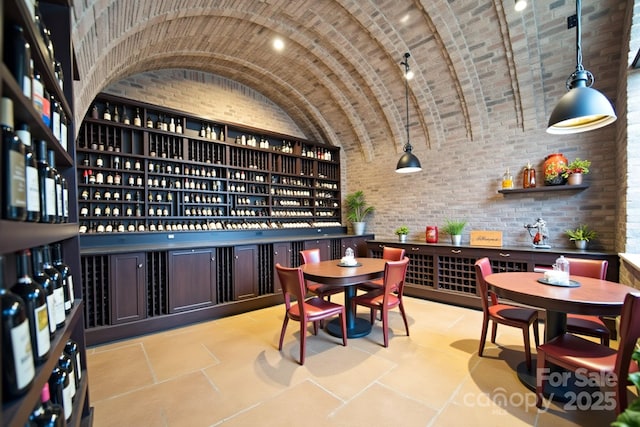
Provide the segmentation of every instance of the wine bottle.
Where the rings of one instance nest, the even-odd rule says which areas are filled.
[[[54,298],[55,283],[44,270],[44,264],[42,248],[32,248],[32,258],[31,256],[33,277],[34,281],[44,288],[47,302],[48,320],[49,323],[50,337],[55,336],[56,329],[55,296]]]
[[[45,383],[41,392],[41,404],[34,410],[29,419],[29,426],[38,427],[66,427],[66,421],[64,415],[64,409],[61,405],[53,403],[50,398],[50,391],[49,384]]]
[[[52,245],[53,266],[61,273],[64,289],[64,295],[65,303],[64,301],[65,312],[69,313],[74,305],[74,299],[75,297],[74,292],[73,279],[70,267],[65,263],[63,261],[61,243],[56,243]]]
[[[57,170],[55,166],[55,152],[52,150],[47,150],[47,158],[49,166],[54,173],[55,191],[55,195],[56,223],[61,223],[63,214],[63,199],[62,182],[62,178],[60,174]]]
[[[53,369],[48,382],[51,394],[51,398],[52,402],[62,406],[64,410],[64,418],[68,421],[71,417],[73,408],[72,403],[70,384],[70,380],[66,371],[56,365]]]
[[[24,36],[24,32],[22,27],[16,24],[12,24],[7,26],[5,30],[3,56],[4,62],[18,84],[22,87],[24,79],[25,71],[26,44]]]
[[[50,128],[55,138],[60,142],[60,112],[61,114],[60,104],[55,96],[52,93],[51,98],[51,115]]]
[[[106,120],[111,120],[111,113],[109,103],[107,101],[105,109],[103,113],[103,119]]]
[[[40,222],[49,223],[54,223],[56,219],[56,190],[55,175],[53,171],[50,167],[47,161],[47,143],[43,140],[37,141],[37,162],[39,182],[40,192]]]
[[[50,332],[48,322],[48,316],[45,290],[31,278],[30,269],[30,259],[31,255],[30,250],[26,249],[16,254],[17,268],[17,281],[10,290],[21,298],[25,305],[26,314],[29,322],[31,345],[35,364],[40,364],[46,360],[49,354],[50,346]]]
[[[77,387],[77,382],[75,378],[75,367],[74,362],[67,354],[63,352],[60,356],[58,360],[58,366],[66,372],[69,378],[69,387],[71,398],[75,398]]]
[[[44,86],[42,82],[42,77],[38,70],[34,70],[32,82],[32,102],[36,111],[41,115],[42,115],[44,107]],[[31,64],[34,62],[31,60]]]
[[[80,355],[79,347],[77,343],[73,340],[69,339],[65,345],[64,352],[71,358],[74,363],[75,376],[76,382],[76,388],[79,389],[82,376],[82,365]]]
[[[40,219],[40,191],[38,175],[37,162],[31,146],[31,136],[29,126],[25,124],[21,124],[17,126],[16,134],[25,146],[25,167],[26,173],[25,177],[26,193],[26,207],[27,213],[26,220],[32,222],[38,222]]]
[[[14,133],[13,108],[13,101],[9,98],[3,97],[0,104],[0,130],[2,134],[2,167],[3,173],[2,196],[3,209],[2,210],[2,217],[6,219],[24,221],[27,216],[26,193],[25,147],[21,141]]]
[[[68,184],[65,178],[61,178],[62,192],[62,223],[68,223],[69,219],[69,193]]]
[[[42,247],[43,261],[43,271],[50,277],[54,284],[54,309],[57,329],[61,329],[65,324],[66,319],[64,306],[65,304],[64,287],[61,274],[53,265],[51,261],[51,248],[47,245]]]
[[[4,258],[0,255],[0,300],[2,336],[2,346],[0,350],[2,354],[2,401],[8,401],[24,394],[29,388],[33,382],[35,371],[30,335],[29,324],[24,303],[21,298],[5,288],[4,277]]]

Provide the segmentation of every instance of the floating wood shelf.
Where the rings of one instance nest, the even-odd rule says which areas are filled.
[[[590,186],[587,184],[580,184],[578,185],[563,185],[547,186],[543,186],[531,188],[526,188],[504,189],[498,190],[498,192],[504,194],[523,193],[544,192],[555,191],[578,190],[584,190]]]

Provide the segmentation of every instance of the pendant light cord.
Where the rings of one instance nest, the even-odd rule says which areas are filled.
[[[576,65],[576,71],[583,71],[584,69],[582,62],[582,57],[581,34],[581,0],[576,0]]]
[[[404,62],[401,62],[401,65],[404,65],[405,69],[405,98],[406,120],[405,125],[406,129],[406,133],[407,141],[404,148],[404,152],[413,150],[410,143],[409,126],[409,108],[408,85],[408,78],[407,78],[409,70],[408,58],[411,56],[408,52],[404,54]]]

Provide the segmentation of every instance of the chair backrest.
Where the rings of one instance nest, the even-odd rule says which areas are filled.
[[[287,311],[291,307],[292,299],[299,302],[301,314],[303,316],[304,307],[303,303],[306,292],[304,276],[301,268],[292,268],[284,267],[277,263],[275,267],[279,278],[284,296]]]
[[[491,299],[491,304],[494,305],[498,303],[497,296],[493,292],[489,292],[487,284],[485,280],[485,276],[492,274],[493,270],[490,261],[488,257],[479,258],[475,263],[476,281],[476,287],[481,299],[483,312],[488,316],[489,298]]]
[[[595,278],[604,280],[606,278],[608,266],[608,261],[606,260],[583,259],[579,258],[566,258],[569,262],[570,274],[579,276]]]
[[[618,381],[627,381],[632,355],[636,347],[636,343],[640,337],[640,294],[636,293],[630,293],[626,295],[620,319],[620,339],[616,361],[615,370]]]
[[[321,261],[320,252],[321,251],[317,248],[313,248],[315,249],[309,249],[300,251],[301,259],[302,257],[302,262],[305,264],[313,263],[317,263]]]
[[[399,261],[387,261],[385,265],[384,278],[384,297],[385,304],[388,297],[392,292],[397,292],[398,296],[402,296],[407,269],[409,261],[409,257],[403,257],[403,259]]]
[[[386,260],[393,261],[398,261],[402,260],[405,256],[405,249],[385,246],[384,245],[383,250],[382,258]]]

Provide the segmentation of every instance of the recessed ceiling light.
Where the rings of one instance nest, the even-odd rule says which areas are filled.
[[[273,41],[273,48],[278,51],[282,51],[284,48],[284,42],[280,37],[276,37]]]

